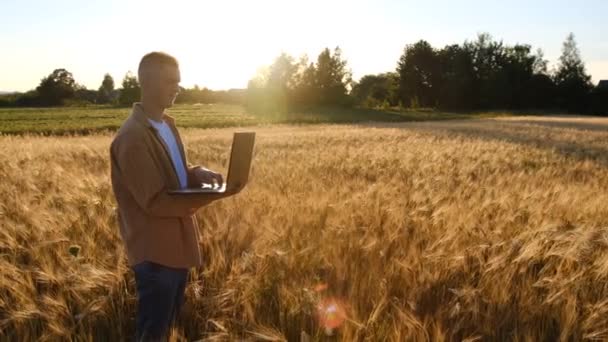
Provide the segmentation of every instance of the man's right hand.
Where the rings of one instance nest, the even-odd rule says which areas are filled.
[[[193,170],[195,179],[197,184],[212,184],[216,183],[221,185],[224,181],[223,182],[223,177],[221,174],[205,168],[203,167],[198,167]]]

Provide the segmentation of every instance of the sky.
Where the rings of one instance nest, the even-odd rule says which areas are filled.
[[[430,0],[372,1],[310,0],[306,1],[266,0],[219,1],[187,0],[158,1],[150,0],[67,1],[0,0],[0,91],[25,91],[35,88],[43,78],[59,67],[71,72],[77,82],[91,89],[99,88],[105,73],[111,73],[118,88],[127,71],[136,72],[140,58],[149,51],[165,51],[179,59],[183,86],[188,88],[197,85],[214,89],[244,88],[260,67],[269,65],[282,51],[297,57],[306,54],[313,61],[323,48],[340,46],[356,81],[364,75],[393,71],[405,45],[424,39],[437,48],[475,39],[478,33],[486,32],[507,44],[524,43],[542,49],[551,66],[555,66],[561,52],[562,44],[568,33],[573,32],[586,67],[594,82],[608,78],[608,19],[608,0],[557,1]]]

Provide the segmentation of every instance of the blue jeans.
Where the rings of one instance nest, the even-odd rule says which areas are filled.
[[[136,341],[162,341],[166,340],[169,329],[178,315],[184,300],[184,293],[188,275],[188,269],[173,268],[156,263],[145,261],[131,267],[135,274],[138,301],[136,325]]]

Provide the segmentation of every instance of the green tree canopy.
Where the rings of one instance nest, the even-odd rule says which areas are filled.
[[[592,87],[590,80],[592,78],[585,72],[585,66],[581,58],[580,53],[576,44],[574,34],[570,32],[563,44],[562,53],[559,59],[559,64],[554,79],[557,86],[558,98],[558,103],[561,107],[566,109],[571,112],[581,112],[586,110],[588,105],[588,94]]]
[[[72,98],[74,96],[76,89],[76,83],[71,73],[65,69],[61,68],[60,69],[56,69],[46,77],[41,80],[40,84],[36,89],[39,95],[41,104],[46,105],[62,105],[66,99]]]
[[[97,95],[97,103],[110,103],[112,100],[115,84],[114,86],[114,81],[112,77],[108,72],[104,76],[102,83],[98,90]]]
[[[128,71],[123,79],[122,84],[122,89],[120,90],[119,103],[122,105],[129,106],[136,102],[140,99],[141,90],[138,82],[136,77],[129,71]]]

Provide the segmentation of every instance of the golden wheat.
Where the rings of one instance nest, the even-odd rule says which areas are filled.
[[[542,118],[516,118],[430,123],[259,127],[251,182],[241,194],[199,210],[206,266],[192,272],[185,307],[172,339],[247,340],[445,340],[608,340],[608,122],[602,119]],[[0,340],[127,340],[133,333],[136,301],[133,276],[128,268],[113,212],[115,204],[109,181],[108,134],[83,137],[0,136]],[[183,130],[190,161],[224,171],[233,129],[203,130]],[[345,313],[338,328],[325,329],[317,312],[319,304],[329,298]]]

